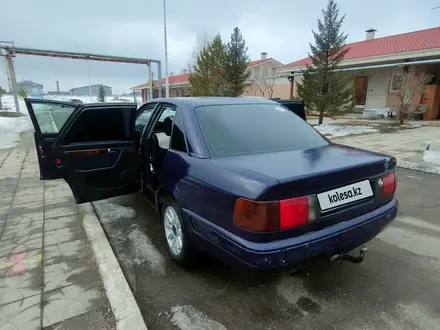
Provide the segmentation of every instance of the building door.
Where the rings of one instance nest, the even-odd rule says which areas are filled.
[[[367,103],[366,102],[368,87],[369,77],[367,76],[361,76],[355,78],[355,105],[358,106],[363,106]]]

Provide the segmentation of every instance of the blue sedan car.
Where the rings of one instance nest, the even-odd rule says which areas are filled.
[[[76,105],[69,103],[28,98],[26,102],[35,130],[35,139],[42,180],[62,178],[69,184],[77,203],[89,202],[140,191],[161,215],[165,240],[170,255],[178,263],[187,266],[196,260],[195,255],[202,250],[233,266],[257,269],[293,267],[303,262],[323,256],[338,259],[372,239],[395,218],[398,203],[394,197],[396,186],[395,168],[396,160],[390,156],[331,143],[298,116],[279,103],[271,100],[239,98],[185,98],[155,99],[140,106],[128,103],[107,103]]]

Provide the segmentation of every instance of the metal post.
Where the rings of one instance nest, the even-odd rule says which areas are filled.
[[[90,60],[86,59],[87,67],[88,80],[89,86],[89,92],[90,102],[92,99],[92,91],[90,77],[89,65],[89,61]]]
[[[148,69],[149,85],[150,86],[149,91],[148,100],[154,99],[153,98],[153,81],[152,74],[151,61],[148,65]]]
[[[168,67],[168,61],[167,42],[167,37],[166,18],[166,0],[163,0],[164,14],[164,36],[165,56],[165,79],[166,93],[166,97],[169,98],[169,86]]]
[[[12,91],[11,81],[9,73],[8,65],[7,63],[6,56],[3,57],[5,57],[4,60],[6,73],[8,81],[9,92],[10,91]],[[0,51],[1,53],[1,49]]]
[[[162,96],[162,81],[161,66],[161,62],[159,61],[157,62],[158,66],[158,97],[161,98]]]
[[[11,52],[9,51],[10,52],[5,55],[6,59],[6,62],[8,67],[10,82],[11,80],[11,86],[12,92],[14,96],[14,100],[16,111],[18,114],[20,111],[19,106],[18,95],[15,72],[14,68],[13,59]]]
[[[290,86],[289,99],[293,99],[294,87],[294,76],[289,76],[288,79],[290,83]]]

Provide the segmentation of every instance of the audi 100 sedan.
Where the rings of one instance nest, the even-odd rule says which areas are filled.
[[[170,255],[177,262],[186,266],[194,262],[196,254],[202,250],[233,266],[257,269],[272,269],[291,267],[316,258],[343,259],[351,251],[361,247],[385,228],[396,216],[398,203],[394,196],[396,187],[395,158],[381,154],[332,143],[316,131],[301,118],[280,103],[270,100],[241,98],[188,97],[184,98],[154,99],[137,108],[136,104],[126,103],[75,104],[38,99],[25,99],[35,130],[35,140],[42,180],[62,178],[68,183],[78,204],[140,191],[151,204],[160,212],[166,244]],[[361,262],[361,256],[350,258]]]

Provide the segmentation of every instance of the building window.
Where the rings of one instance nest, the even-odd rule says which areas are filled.
[[[402,83],[402,74],[400,73],[393,73],[391,78],[390,91],[392,92],[396,92],[400,91]]]

